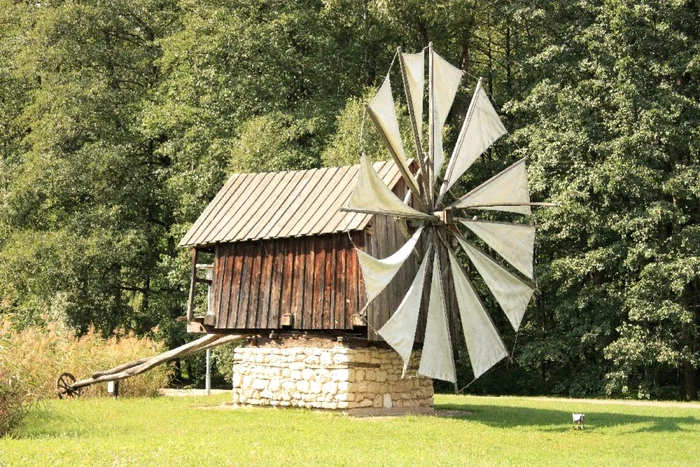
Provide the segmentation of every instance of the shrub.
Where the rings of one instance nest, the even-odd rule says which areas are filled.
[[[123,333],[105,339],[91,329],[81,337],[50,323],[43,327],[30,327],[19,331],[13,330],[7,319],[0,326],[0,341],[4,343],[0,350],[0,373],[10,375],[16,383],[30,389],[30,401],[56,396],[56,379],[62,372],[70,372],[78,379],[87,378],[96,371],[105,370],[130,361],[163,353],[163,345],[148,338]],[[159,366],[147,372],[120,382],[120,396],[132,397],[156,395],[158,389],[168,384],[168,366]],[[84,388],[81,396],[97,396],[106,395],[106,384],[102,383]]]
[[[7,374],[0,367],[0,437],[16,426],[22,419],[31,400],[31,396],[20,380]]]
[[[23,418],[28,408],[36,399],[36,395],[32,390],[26,379],[21,378],[17,375],[12,373],[12,370],[8,364],[9,359],[0,357],[0,436],[4,435],[17,425]],[[2,332],[0,334],[0,355],[6,355],[8,350],[8,344]],[[0,332],[3,328],[4,327],[0,326]]]

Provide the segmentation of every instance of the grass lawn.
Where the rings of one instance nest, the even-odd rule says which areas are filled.
[[[206,408],[228,401],[228,394],[208,397],[163,397],[152,399],[105,399],[50,401],[43,408],[32,412],[23,427],[13,437],[0,439],[0,465],[160,465],[164,466],[191,465],[564,465],[700,465],[700,408],[614,405],[596,405],[584,402],[540,401],[532,399],[436,395],[436,408],[464,410],[464,415],[449,417],[407,416],[388,418],[351,418],[339,414],[301,410],[249,409],[226,410]],[[574,431],[570,425],[573,411],[586,413],[586,431]]]

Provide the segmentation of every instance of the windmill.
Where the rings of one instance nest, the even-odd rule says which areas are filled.
[[[442,139],[442,130],[464,73],[435,53],[431,43],[428,47],[428,150],[423,152],[423,114],[425,51],[409,55],[397,50],[410,119],[415,153],[419,168],[416,177],[412,174],[401,137],[388,73],[367,111],[410,190],[403,201],[385,185],[364,154],[355,188],[344,211],[389,216],[402,223],[409,221],[418,228],[401,248],[387,258],[377,259],[357,249],[369,304],[389,284],[420,242],[426,245],[418,269],[406,294],[391,318],[377,333],[401,356],[406,371],[416,335],[424,287],[429,289],[427,320],[418,374],[456,383],[456,373],[445,301],[446,275],[451,276],[468,353],[476,379],[509,354],[503,342],[457,257],[457,251],[462,250],[481,276],[513,327],[517,332],[533,292],[533,257],[535,228],[530,225],[475,220],[467,213],[472,210],[494,210],[529,215],[532,206],[546,203],[530,203],[525,160],[520,160],[448,205],[444,203],[446,195],[475,160],[506,132],[479,79],[450,160],[445,164]],[[511,271],[467,240],[464,230],[478,237],[518,272]]]
[[[394,161],[371,163],[363,156],[360,165],[274,173],[232,174],[179,243],[192,251],[187,321],[188,331],[206,336],[160,355],[127,363],[78,381],[68,372],[58,376],[58,396],[77,396],[83,386],[129,378],[170,360],[246,337],[249,345],[238,347],[233,379],[234,402],[247,405],[272,405],[330,409],[426,407],[432,405],[432,378],[456,382],[450,331],[456,320],[447,316],[445,295],[456,302],[472,367],[477,378],[508,354],[507,350],[456,256],[463,250],[517,331],[532,293],[534,226],[473,220],[473,209],[495,210],[527,215],[534,204],[529,201],[525,161],[519,161],[459,198],[454,194],[459,178],[489,146],[506,132],[479,81],[450,160],[445,163],[441,133],[463,73],[436,54],[429,45],[429,110],[427,142],[422,139],[425,53],[404,54],[397,50],[412,127],[415,161],[410,163],[402,142],[388,74],[368,110]],[[418,373],[428,377],[399,382],[399,377],[406,372],[415,341],[424,342]],[[467,240],[472,233],[497,253],[506,265],[491,258]],[[372,344],[382,338],[401,355],[402,366],[391,350]],[[197,294],[206,293],[206,309],[196,305]],[[405,237],[407,220],[416,231]],[[369,256],[393,253],[382,260]],[[401,268],[415,254],[419,259]],[[425,336],[415,336],[425,325]]]

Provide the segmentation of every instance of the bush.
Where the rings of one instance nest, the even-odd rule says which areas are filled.
[[[8,351],[9,347],[5,334],[3,333],[4,327],[0,325],[0,436],[4,435],[20,423],[24,416],[28,408],[36,399],[36,395],[26,379],[21,378],[13,373],[7,362],[11,361],[3,356],[10,355]]]
[[[0,374],[9,375],[14,384],[28,389],[29,401],[56,396],[56,379],[62,372],[70,372],[78,379],[88,378],[94,371],[105,370],[130,361],[159,354],[164,351],[163,345],[145,337],[140,338],[131,333],[116,335],[105,339],[92,330],[80,337],[69,331],[50,323],[43,327],[32,327],[17,331],[12,328],[9,321],[5,320],[0,327]],[[159,388],[167,385],[169,377],[168,367],[163,365],[137,376],[120,381],[119,396],[134,397],[156,395]],[[106,395],[106,382],[84,388],[81,396],[89,397]]]
[[[5,373],[0,368],[0,437],[16,426],[22,419],[31,401],[31,395],[23,385],[20,380]]]

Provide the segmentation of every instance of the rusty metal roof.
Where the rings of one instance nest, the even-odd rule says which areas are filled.
[[[341,212],[340,208],[346,205],[353,191],[360,165],[335,168],[327,168],[299,171],[232,175],[181,240],[179,246],[188,247],[252,240],[306,236],[360,230],[364,229],[372,216],[364,214]],[[391,161],[374,162],[374,168],[389,187],[393,188],[401,176],[396,164]]]

